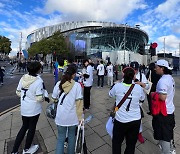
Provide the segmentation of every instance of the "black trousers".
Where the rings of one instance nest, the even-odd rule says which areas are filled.
[[[122,123],[116,120],[114,122],[113,134],[112,145],[112,150],[113,154],[121,154],[121,146],[124,139],[125,137],[126,141],[126,148],[124,154],[134,154],[135,150],[135,146],[137,141],[139,131],[141,120],[138,120],[126,123]]]
[[[148,104],[150,114],[151,112],[151,107],[152,109],[151,105],[152,107],[151,103],[152,105],[151,100],[151,95],[149,95],[151,94],[147,95]]]
[[[23,123],[21,128],[20,131],[19,131],[14,144],[13,151],[11,152],[18,152],[19,147],[25,135],[27,130],[28,130],[25,146],[24,150],[25,149],[29,149],[31,146],[34,136],[36,128],[36,127],[40,114],[37,115],[32,117],[28,117],[22,116],[22,121]]]
[[[92,86],[88,87],[84,87],[84,107],[85,109],[89,109],[90,105],[90,91]]]
[[[103,87],[104,83],[104,75],[98,75],[98,88],[100,85],[100,79],[101,81],[101,87]]]
[[[3,83],[3,75],[0,75],[0,82]]]

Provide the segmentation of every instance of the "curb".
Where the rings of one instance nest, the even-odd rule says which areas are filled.
[[[17,105],[4,111],[0,113],[0,117],[5,114],[21,106],[20,105],[20,104]]]

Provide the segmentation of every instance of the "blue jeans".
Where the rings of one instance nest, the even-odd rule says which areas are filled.
[[[64,154],[64,144],[66,137],[66,133],[68,129],[68,154],[74,154],[75,152],[75,142],[76,138],[75,137],[76,127],[78,126],[71,126],[65,127],[67,126],[61,126],[57,125],[58,131],[58,136],[56,148],[56,154]]]

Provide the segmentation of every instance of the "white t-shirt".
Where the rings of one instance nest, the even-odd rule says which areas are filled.
[[[75,82],[74,86],[72,88],[66,96],[63,101],[62,105],[60,104],[62,99],[65,94],[66,93],[62,93],[62,94],[59,99],[60,90],[59,88],[60,80],[55,86],[53,90],[52,97],[57,99],[59,98],[58,104],[57,107],[57,111],[55,121],[56,124],[62,126],[71,126],[78,125],[79,122],[78,119],[76,112],[76,100],[81,99],[83,98],[82,93],[82,89],[79,83]]]
[[[137,84],[136,83],[131,93],[119,109],[116,113],[115,118],[117,120],[120,122],[125,123],[130,122],[132,121],[141,119],[141,116],[139,102],[140,100],[144,100],[145,98],[145,96],[143,90],[141,86]],[[130,87],[130,85],[125,84],[121,82],[122,83],[116,83],[113,87],[109,92],[109,96],[117,98],[116,99],[116,107],[129,89]],[[127,111],[127,107],[130,102],[129,111]]]
[[[37,75],[37,80],[34,81],[29,87],[27,91],[22,89],[23,88],[22,85],[22,78],[20,79],[17,89],[19,91],[21,91],[21,115],[24,116],[30,117],[33,116],[40,114],[42,110],[42,105],[41,103],[43,102],[39,102],[36,100],[36,96],[43,95],[44,95],[45,90],[43,88],[43,80],[38,76]],[[24,96],[24,100],[23,98]]]
[[[104,75],[105,74],[104,65],[103,64],[99,64],[97,67],[98,75]]]
[[[113,65],[109,65],[109,67],[108,65],[106,69],[107,71],[107,76],[109,77],[113,77]]]
[[[160,79],[157,84],[156,91],[157,92],[162,94],[166,94],[167,96],[166,101],[165,99],[167,111],[168,114],[172,114],[174,112],[175,108],[173,101],[174,96],[175,92],[175,82],[171,75],[163,75]]]
[[[85,87],[89,87],[92,86],[93,82],[93,67],[90,65],[88,65],[86,69],[83,69],[82,73],[84,74],[88,74],[89,76],[89,78],[84,78],[83,82]]]

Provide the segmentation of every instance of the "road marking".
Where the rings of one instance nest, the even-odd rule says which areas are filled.
[[[4,111],[0,113],[0,117],[1,116],[17,108],[21,105],[19,104],[15,106]]]

